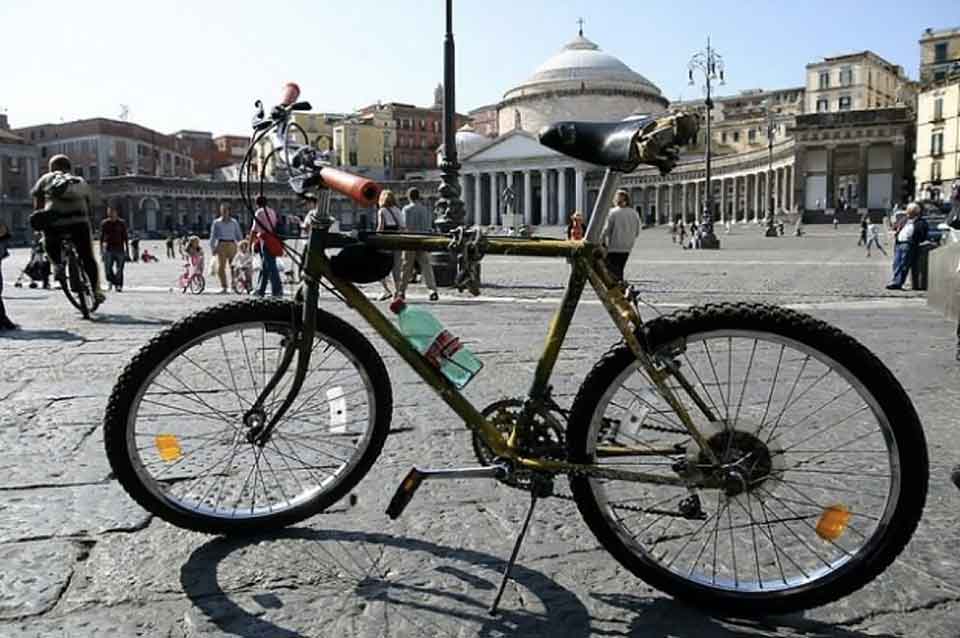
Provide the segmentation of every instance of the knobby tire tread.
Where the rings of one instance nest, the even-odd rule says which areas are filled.
[[[335,488],[289,511],[253,519],[232,519],[202,516],[155,497],[140,481],[126,448],[128,418],[133,400],[142,385],[171,352],[213,330],[250,321],[288,322],[302,313],[301,308],[293,302],[267,298],[234,301],[202,310],[185,317],[158,334],[138,351],[120,374],[109,399],[104,419],[104,442],[108,458],[116,478],[127,493],[145,509],[177,527],[210,534],[240,535],[277,529],[298,522],[322,512],[343,497],[366,475],[381,452],[388,433],[392,414],[392,390],[388,374],[382,359],[370,342],[355,328],[330,313],[317,308],[317,337],[328,336],[352,354],[369,377],[374,395],[376,417],[369,444],[357,465]]]
[[[592,492],[589,479],[571,475],[571,489],[582,516],[599,541],[621,564],[650,585],[677,598],[730,615],[749,616],[788,613],[820,606],[848,595],[864,586],[885,570],[905,548],[921,518],[927,493],[928,459],[924,434],[914,407],[900,383],[876,356],[852,337],[825,322],[787,308],[755,303],[721,303],[691,307],[651,321],[644,329],[651,352],[677,339],[693,334],[725,329],[762,331],[793,339],[826,354],[853,374],[873,396],[889,421],[898,447],[901,472],[901,491],[889,527],[871,553],[843,566],[819,580],[794,590],[757,593],[722,591],[697,584],[668,571],[655,562],[635,555],[608,525]],[[601,398],[617,377],[636,358],[622,341],[602,356],[585,378],[573,403],[568,426],[568,452],[573,462],[592,462],[586,452],[591,420]]]

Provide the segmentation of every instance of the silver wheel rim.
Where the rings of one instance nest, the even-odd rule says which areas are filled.
[[[745,482],[753,488],[731,496],[718,489],[697,489],[705,519],[678,517],[679,502],[689,495],[684,488],[591,479],[590,485],[606,523],[632,554],[696,585],[729,592],[782,595],[817,586],[868,556],[884,536],[900,497],[900,463],[896,442],[886,415],[864,385],[834,359],[802,343],[775,334],[731,330],[692,334],[685,340],[683,353],[676,356],[682,371],[724,421],[712,429],[675,382],[671,383],[698,425],[733,447],[740,444],[723,431],[732,428],[764,441],[772,464],[765,479],[755,474]],[[681,441],[695,449],[688,435],[665,431],[683,427],[656,392],[630,392],[650,383],[635,362],[621,372],[599,401],[588,432],[588,453],[594,455],[601,433],[617,424],[629,423],[632,436],[616,433],[636,447],[663,450]],[[696,453],[641,457],[631,468],[677,477],[673,463],[697,457]],[[838,411],[836,419],[819,414],[815,407]],[[625,465],[623,459],[599,459],[599,463]],[[754,464],[763,453],[759,447],[749,459]],[[761,353],[774,361],[758,366]],[[843,506],[849,513],[844,524]]]
[[[268,335],[277,342],[287,325],[282,322],[260,321],[232,325],[200,335],[164,358],[140,387],[128,413],[126,451],[140,482],[154,497],[175,508],[199,516],[221,519],[258,519],[280,515],[311,502],[340,485],[362,459],[372,440],[377,408],[372,382],[358,360],[340,343],[324,335],[316,335],[310,367],[298,397],[278,424],[272,439],[262,448],[246,442],[242,417],[276,366],[281,348],[267,346]],[[199,348],[212,344],[211,351],[243,353],[239,359],[210,370],[199,364]],[[280,405],[293,374],[295,362],[266,403],[270,408]],[[194,388],[181,372],[186,367],[207,385]],[[184,365],[172,372],[170,365],[178,361]],[[217,372],[225,372],[225,381],[217,381]]]

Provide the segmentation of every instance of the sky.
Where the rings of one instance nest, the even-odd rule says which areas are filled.
[[[297,81],[316,111],[348,112],[380,100],[429,105],[443,73],[444,0],[276,0],[256,3],[243,0],[0,0],[0,112],[6,112],[13,127],[94,117],[117,117],[127,104],[131,121],[168,133],[183,129],[207,130],[217,134],[248,134],[255,99],[276,104],[284,81]],[[803,86],[805,65],[825,56],[870,49],[917,77],[920,35],[924,29],[960,26],[957,0],[807,0],[803,2],[736,0],[732,2],[605,0],[454,0],[454,31],[456,46],[456,102],[459,112],[494,103],[576,35],[578,18],[584,18],[584,35],[656,84],[669,100],[699,98],[701,89],[687,85],[687,62],[709,37],[725,61],[727,85],[720,89],[724,95],[746,89]]]

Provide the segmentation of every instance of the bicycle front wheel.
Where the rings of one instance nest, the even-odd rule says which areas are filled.
[[[263,446],[248,440],[252,404],[278,368],[287,341],[295,336],[295,320],[302,312],[301,306],[277,300],[243,300],[203,310],[171,326],[144,346],[127,366],[110,396],[104,426],[105,449],[117,479],[138,504],[176,526],[207,533],[239,533],[283,527],[318,513],[339,500],[365,475],[384,446],[393,407],[390,383],[382,359],[357,329],[319,309],[309,370],[296,399]],[[295,361],[256,415],[262,420],[269,420],[284,399],[294,374]]]
[[[572,490],[583,518],[603,545],[624,566],[655,587],[691,603],[741,615],[784,613],[821,605],[852,593],[882,572],[903,549],[921,518],[927,487],[927,453],[922,429],[910,400],[888,369],[860,343],[819,320],[781,308],[752,304],[723,304],[687,309],[651,322],[646,329],[650,348],[662,362],[676,367],[714,415],[709,420],[672,374],[666,382],[689,413],[716,459],[700,449],[625,345],[608,353],[588,375],[572,407],[568,445],[572,460],[658,475],[665,483],[571,477]]]
[[[204,276],[198,273],[198,274],[193,275],[189,281],[189,289],[192,294],[199,295],[204,291],[205,287],[205,280]]]

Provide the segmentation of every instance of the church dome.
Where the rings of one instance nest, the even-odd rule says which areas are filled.
[[[501,136],[517,128],[534,134],[543,126],[559,121],[569,120],[617,121],[636,113],[652,113],[665,110],[669,104],[658,87],[614,56],[601,50],[599,46],[584,36],[581,30],[576,37],[538,67],[528,79],[506,92],[498,107],[498,129]]]
[[[616,57],[600,50],[599,46],[581,34],[538,67],[530,78],[516,87],[511,92],[558,82],[581,81],[635,85],[646,92],[657,96],[661,95],[660,89],[642,75],[634,71]]]

